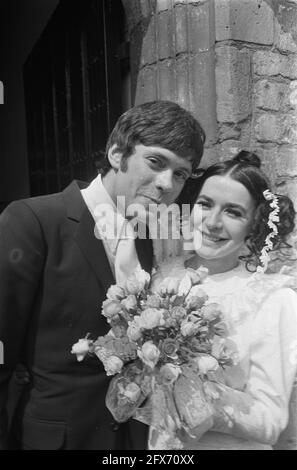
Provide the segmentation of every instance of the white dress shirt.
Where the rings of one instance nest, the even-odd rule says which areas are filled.
[[[131,229],[126,237],[125,236],[127,223],[128,223],[123,214],[119,211],[119,207],[116,206],[105,188],[100,173],[94,180],[93,180],[89,186],[81,191],[82,196],[95,222],[94,235],[102,240],[111,269],[116,278],[115,266],[117,251],[121,238],[130,238]],[[129,263],[133,271],[141,269],[135,248],[135,250],[130,249],[129,258]],[[117,278],[115,282],[119,282]]]

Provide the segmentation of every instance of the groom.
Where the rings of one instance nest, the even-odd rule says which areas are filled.
[[[146,449],[147,427],[133,420],[121,425],[116,424],[104,403],[109,381],[99,360],[95,357],[87,357],[83,363],[77,362],[75,355],[70,353],[72,345],[88,333],[93,339],[108,332],[108,325],[100,312],[108,287],[126,276],[138,266],[150,272],[152,265],[152,247],[150,239],[136,239],[127,261],[120,236],[112,241],[104,235],[103,225],[97,224],[97,211],[99,204],[109,204],[117,215],[117,196],[123,196],[127,208],[131,204],[141,204],[146,210],[151,203],[171,204],[177,198],[192,170],[198,166],[203,152],[204,133],[197,121],[185,110],[176,104],[168,101],[155,101],[132,108],[120,117],[107,142],[105,167],[89,186],[74,181],[61,193],[18,201],[11,204],[0,217],[0,339],[4,346],[4,364],[0,366],[0,448],[7,448],[8,444],[17,449],[101,449],[105,450]],[[18,363],[24,364],[30,375],[30,383],[24,387],[9,434],[7,428],[6,402],[9,380]]]

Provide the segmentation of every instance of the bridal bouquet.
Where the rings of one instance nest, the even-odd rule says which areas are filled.
[[[115,375],[110,383],[106,398],[107,407],[118,422],[123,422],[133,417],[168,435],[168,448],[182,448],[181,442],[178,437],[179,431],[186,432],[190,436],[195,437],[195,429],[212,417],[212,401],[219,397],[215,383],[219,382],[220,373],[225,366],[233,365],[236,359],[236,352],[231,341],[227,339],[227,330],[218,304],[210,302],[201,285],[207,274],[206,267],[197,270],[187,269],[185,276],[181,280],[170,278],[164,279],[153,294],[150,290],[150,275],[144,271],[139,272],[127,280],[124,286],[114,285],[110,287],[102,307],[102,314],[106,317],[111,329],[107,335],[99,337],[94,341],[87,338],[81,339],[73,346],[72,351],[80,361],[89,353],[96,354],[103,364],[107,375]]]

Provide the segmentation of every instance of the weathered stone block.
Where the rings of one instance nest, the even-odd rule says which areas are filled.
[[[216,41],[220,41],[230,39],[260,44],[269,45],[273,43],[274,23],[274,14],[270,5],[265,0],[215,0],[216,37]]]
[[[156,17],[152,16],[145,32],[145,33],[141,39],[140,36],[137,40],[141,45],[141,55],[140,66],[143,67],[143,66],[155,63],[157,59],[157,55],[156,32],[156,23],[155,18]],[[139,33],[142,35],[142,28]]]
[[[157,66],[158,84],[159,91],[158,95],[159,99],[175,101],[175,82],[174,63],[173,59],[160,62]]]
[[[156,12],[158,12],[168,10],[172,8],[172,0],[156,0]]]
[[[135,96],[135,105],[143,103],[147,101],[151,101],[157,99],[157,91],[156,66],[148,66],[140,70],[138,77]]]
[[[179,54],[188,50],[188,44],[187,27],[188,23],[187,14],[187,9],[185,5],[179,5],[174,9],[175,19],[175,44],[176,54]]]
[[[217,141],[217,130],[216,107],[215,77],[214,72],[214,53],[213,51],[206,53],[200,53],[189,57],[189,80],[188,91],[190,99],[189,108],[190,110],[203,126],[206,134],[206,144],[209,145]]]
[[[216,80],[217,106],[217,116],[219,122],[237,122],[247,117],[250,112],[250,58],[249,51],[245,50],[240,50],[234,47],[228,46],[220,46],[216,48],[216,66],[215,70]]]
[[[158,50],[158,55],[159,59],[169,58],[175,55],[174,49],[173,36],[174,33],[172,19],[172,11],[164,11],[157,16],[157,34],[156,39]]]
[[[182,106],[188,110],[190,105],[189,88],[189,68],[188,57],[184,56],[180,56],[176,62],[175,66],[176,68],[176,94],[177,102]]]
[[[278,149],[278,159],[275,163],[276,172],[277,176],[284,177],[282,176],[291,177],[297,177],[297,147],[283,147],[283,146]]]
[[[282,83],[274,82],[270,80],[265,79],[259,81],[255,84],[254,91],[254,102],[256,107],[271,110],[278,111],[282,109],[289,104],[289,88],[286,83]]]
[[[255,128],[255,132],[257,140],[264,142],[279,142],[281,137],[281,132],[279,119],[278,115],[266,113],[261,115],[256,121]]]
[[[256,137],[259,141],[264,142],[272,142],[280,144],[297,144],[297,116],[294,114],[276,114],[266,113],[259,116],[256,121],[255,127],[255,131]]]
[[[293,37],[292,32],[283,32],[276,20],[276,28],[278,31],[278,33],[276,33],[276,37],[275,44],[278,49],[283,52],[291,52],[296,53],[297,51],[297,42]]]
[[[297,10],[296,6],[285,4],[280,3],[276,11],[275,26],[275,43],[276,47],[282,51],[297,52]]]
[[[210,0],[155,0],[155,8],[156,12],[158,12],[171,9],[171,8],[181,4],[184,5],[198,4],[202,4],[207,2]],[[130,0],[125,0],[128,1]]]
[[[211,16],[210,7],[211,9],[210,2],[199,5],[193,5],[189,6],[188,10],[189,20],[188,18],[189,29],[188,33],[189,37],[189,52],[195,53],[209,50],[213,46],[215,41],[215,37],[210,16]]]
[[[293,79],[297,79],[297,60],[293,57],[280,54],[281,53],[266,51],[256,51],[253,56],[253,65],[254,71],[257,75],[266,76],[274,76],[279,75]]]
[[[224,161],[234,157],[241,149],[242,151],[242,143],[238,140],[226,140],[217,146],[218,150],[219,157],[219,161]]]
[[[237,125],[231,124],[222,124],[219,128],[219,137],[220,141],[226,140],[230,140],[239,139],[240,135],[240,130]]]

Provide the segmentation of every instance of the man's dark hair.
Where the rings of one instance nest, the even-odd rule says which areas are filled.
[[[192,155],[193,159],[193,170],[199,165],[203,152],[203,148],[205,140],[205,134],[201,126],[192,114],[174,102],[166,101],[152,101],[133,107],[120,116],[107,142],[104,161],[99,162],[97,166],[102,175],[105,175],[111,167],[107,157],[109,149],[116,144],[118,152],[122,153],[121,169],[125,172],[127,165],[127,158],[133,153],[135,145],[140,144],[147,146],[159,146],[167,149],[182,157]]]

